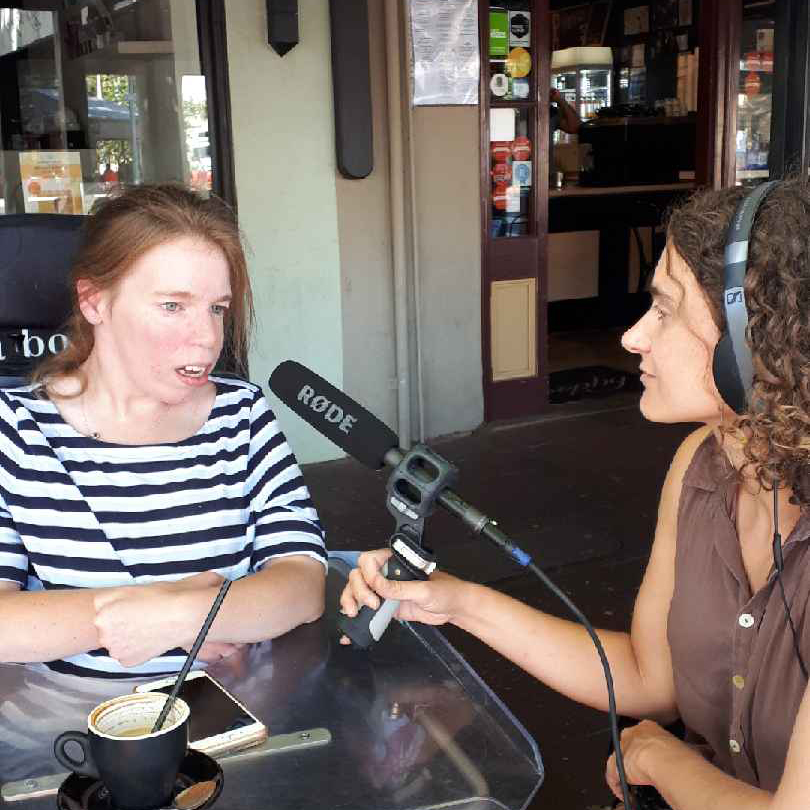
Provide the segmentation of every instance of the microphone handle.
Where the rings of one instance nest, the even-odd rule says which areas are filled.
[[[367,606],[363,606],[355,617],[342,616],[338,622],[339,629],[360,649],[368,649],[372,644],[380,639],[389,624],[400,604],[399,600],[387,599],[375,610]]]

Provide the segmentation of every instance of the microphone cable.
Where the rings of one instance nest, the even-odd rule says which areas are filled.
[[[808,679],[808,671],[802,657],[796,630],[787,601],[782,576],[782,571],[784,567],[782,549],[782,539],[778,529],[778,487],[775,483],[773,487],[774,531],[772,544],[775,574],[778,583],[785,612],[792,635],[794,650],[799,665],[806,682]]]
[[[623,755],[620,743],[614,685],[610,666],[603,646],[592,624],[575,604],[531,559],[515,546],[515,550],[524,556],[522,560],[516,553],[511,553],[512,557],[525,568],[531,571],[567,608],[588,633],[597,651],[603,668],[608,694],[610,728],[616,759],[616,764],[623,795],[624,806],[630,810],[634,807],[630,800],[630,795],[624,766]]]

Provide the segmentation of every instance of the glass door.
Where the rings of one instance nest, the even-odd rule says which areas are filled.
[[[774,82],[774,41],[776,2],[760,2],[755,4],[744,4],[742,11],[739,74],[737,91],[737,121],[735,143],[735,185],[756,184],[769,177],[769,164]]]
[[[93,3],[53,3],[50,11],[39,0],[21,1],[0,8],[0,214],[31,213],[87,214],[95,201],[110,194],[117,185],[177,180],[208,193],[213,185],[205,79],[200,68],[195,3],[172,0],[99,0]]]
[[[488,3],[489,33],[489,98],[490,120],[489,138],[490,174],[490,236],[495,238],[526,236],[534,233],[533,187],[536,180],[534,170],[537,147],[535,135],[536,80],[536,56],[532,38],[532,13],[526,0],[502,0]]]
[[[540,335],[545,334],[545,268],[544,235],[547,228],[547,194],[551,147],[549,128],[548,86],[551,82],[548,5],[540,0],[479,0],[482,52],[481,178],[482,224],[482,358],[486,420],[509,418],[540,412],[547,404],[547,378]],[[576,95],[575,73],[570,90]]]
[[[601,108],[611,106],[612,69],[608,67],[593,67],[585,66],[579,69],[579,105],[578,112],[580,119],[584,121],[595,117]]]

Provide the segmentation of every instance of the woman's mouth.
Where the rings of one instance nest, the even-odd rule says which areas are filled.
[[[192,379],[198,379],[204,376],[207,366],[189,365],[184,365],[186,366],[179,367],[175,370],[182,376]]]

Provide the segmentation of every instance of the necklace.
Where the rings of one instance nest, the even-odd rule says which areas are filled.
[[[97,431],[92,431],[87,417],[86,406],[86,391],[81,394],[82,406],[82,411],[85,429],[85,435],[87,435],[94,440],[98,440],[101,438],[101,434]]]

